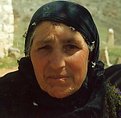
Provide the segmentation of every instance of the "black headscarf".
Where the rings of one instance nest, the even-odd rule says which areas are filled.
[[[49,3],[48,3],[39,8],[35,13],[32,18],[27,32],[25,44],[25,54],[27,54],[28,48],[30,42],[30,38],[35,28],[41,21],[45,21],[46,20],[60,22],[73,27],[82,34],[87,42],[90,46],[93,45],[94,49],[91,54],[91,59],[93,62],[97,61],[99,54],[99,38],[98,34],[97,29],[91,15],[87,9],[82,6],[78,4],[66,1],[57,1]]]
[[[79,4],[67,1],[55,1],[46,4],[40,7],[34,14],[30,22],[26,36],[25,45],[25,55],[27,55],[29,50],[30,45],[32,38],[31,38],[34,31],[37,25],[43,21],[48,20],[66,24],[67,25],[73,27],[82,34],[87,44],[89,45],[90,51],[88,72],[88,76],[91,76],[91,78],[101,78],[99,77],[103,75],[103,64],[100,62],[98,62],[99,52],[99,37],[98,32],[92,17],[90,13],[87,9],[80,5]],[[89,82],[91,86],[91,82],[94,86],[94,81],[91,79]],[[95,77],[92,77],[93,76]]]

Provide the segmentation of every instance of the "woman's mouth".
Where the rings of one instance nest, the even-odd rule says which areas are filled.
[[[59,80],[64,80],[68,78],[68,76],[62,75],[58,75],[56,76],[49,76],[46,78],[50,79]]]

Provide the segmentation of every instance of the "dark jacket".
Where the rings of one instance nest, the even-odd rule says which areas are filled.
[[[24,64],[25,68],[19,66],[19,69],[17,71],[9,73],[4,76],[0,78],[0,118],[85,118],[103,118],[102,112],[103,110],[103,102],[105,94],[105,92],[102,84],[102,87],[97,89],[98,90],[91,91],[87,88],[83,86],[82,86],[80,90],[74,94],[66,98],[62,99],[58,99],[50,97],[50,96],[41,90],[35,78],[35,74],[34,76],[33,71],[30,66],[26,68],[26,64],[25,66]],[[121,91],[121,65],[115,65],[105,70],[105,75],[107,79],[105,80],[110,80],[112,84],[116,84]],[[118,111],[119,116],[116,118],[120,118],[120,111]]]

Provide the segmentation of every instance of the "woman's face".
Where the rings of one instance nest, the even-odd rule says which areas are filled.
[[[63,98],[68,96],[72,94],[78,90],[81,86],[83,82],[85,79],[87,73],[88,61],[89,52],[88,47],[80,33],[67,26],[63,24],[53,23],[48,21],[44,21],[36,28],[34,33],[33,36],[33,41],[30,52],[30,55],[34,70],[38,83],[42,90],[43,90],[49,94],[50,96],[58,98]]]

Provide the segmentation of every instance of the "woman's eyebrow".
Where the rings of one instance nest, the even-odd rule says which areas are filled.
[[[49,37],[48,38],[44,38],[41,40],[36,41],[37,46],[38,45],[51,44],[54,42],[54,39]]]
[[[72,43],[77,44],[81,44],[81,41],[73,38],[70,38],[63,40],[63,43]]]
[[[34,43],[38,46],[39,45],[51,44],[55,44],[54,43],[56,39],[51,37],[46,37],[48,38],[45,38],[41,40],[36,41],[36,43]],[[81,41],[74,38],[65,38],[61,40],[60,39],[60,43],[65,44],[76,44],[81,45],[82,44]]]

